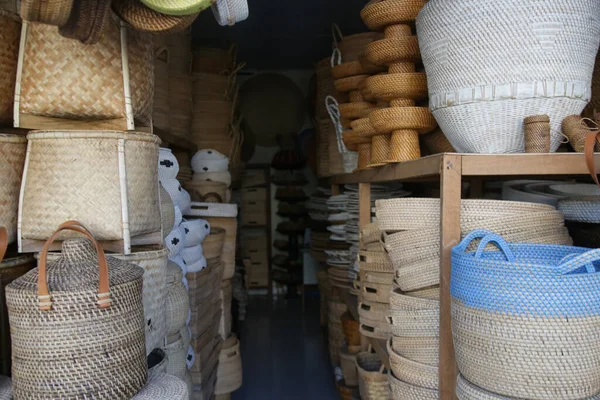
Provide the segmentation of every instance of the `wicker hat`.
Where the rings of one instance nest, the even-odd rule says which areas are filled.
[[[74,2],[71,14],[66,24],[60,27],[59,32],[63,37],[80,40],[83,44],[95,44],[100,38],[104,29],[109,22],[110,10],[110,0],[79,0]]]
[[[145,5],[151,9],[160,13],[173,16],[186,16],[199,13],[207,8],[211,6],[212,0],[139,0]]]
[[[176,16],[163,14],[148,7],[137,0],[121,0],[112,2],[112,7],[115,13],[122,19],[131,25],[137,30],[156,33],[170,34],[180,32],[184,30],[191,25],[198,15],[198,13],[182,16]]]
[[[61,26],[65,25],[71,14],[73,4],[73,0],[21,0],[20,14],[22,19],[26,21],[34,22],[38,22],[50,25]]]

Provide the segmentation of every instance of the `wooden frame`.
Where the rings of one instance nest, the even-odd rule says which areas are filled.
[[[454,354],[451,325],[451,299],[450,294],[451,248],[460,242],[460,207],[463,178],[471,176],[473,184],[472,196],[478,197],[482,195],[483,177],[558,177],[589,176],[584,156],[580,153],[530,154],[512,154],[492,155],[446,153],[438,154],[399,164],[389,164],[382,167],[331,177],[332,193],[339,193],[339,185],[359,183],[359,218],[361,226],[370,222],[370,183],[404,181],[421,181],[439,179],[441,203],[440,210],[440,293],[439,369],[439,400],[456,400],[455,388],[458,371]],[[369,339],[371,344],[386,365],[389,369],[389,357],[383,340]],[[341,295],[356,319],[358,318],[356,298],[345,289]],[[600,154],[595,154],[596,173],[600,173]]]

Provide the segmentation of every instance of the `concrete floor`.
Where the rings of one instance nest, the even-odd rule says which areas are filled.
[[[272,306],[266,298],[251,297],[248,306],[246,320],[240,323],[241,349],[243,368],[243,386],[232,394],[232,400],[336,400],[340,398],[335,386],[333,370],[330,364],[324,335],[319,323],[319,304],[317,298],[307,298],[306,311],[303,315],[300,299],[284,300],[275,300]]]

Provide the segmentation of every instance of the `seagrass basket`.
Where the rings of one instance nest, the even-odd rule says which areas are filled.
[[[373,400],[390,399],[390,391],[388,383],[388,373],[385,369],[378,355],[374,353],[366,352],[362,352],[356,355],[356,362],[358,373],[358,383],[361,399],[366,400]]]
[[[130,254],[133,237],[150,234],[150,243],[162,243],[158,175],[158,137],[150,134],[110,131],[39,131],[28,134],[27,160],[24,171],[20,197],[21,206],[19,210],[19,248],[21,252],[40,249],[32,246],[32,241],[46,240],[63,221],[75,218],[87,226],[99,240],[119,241],[117,251]]]
[[[8,242],[11,243],[17,239],[18,193],[20,188],[24,165],[27,145],[24,137],[13,135],[0,134],[0,158],[2,161],[0,164],[0,225],[6,228],[8,232]]]
[[[242,384],[242,366],[240,350],[240,343],[235,335],[231,335],[223,344],[219,357],[219,362],[217,372],[217,380],[215,390],[215,394],[219,395],[221,394],[230,393],[240,388]]]
[[[13,363],[12,364],[14,398],[96,398],[129,399],[145,385],[147,377],[147,364],[144,334],[144,316],[142,294],[143,270],[128,262],[105,256],[98,243],[88,231],[75,221],[66,221],[47,241],[40,255],[38,267],[10,283],[5,289],[12,337]],[[70,230],[87,237],[63,241],[61,257],[53,262],[47,262],[47,254],[51,244],[63,230]]]
[[[185,381],[177,377],[163,373],[158,373],[149,377],[148,381],[145,387],[132,398],[132,400],[155,400],[159,399],[180,400],[188,400],[189,398],[188,387]]]

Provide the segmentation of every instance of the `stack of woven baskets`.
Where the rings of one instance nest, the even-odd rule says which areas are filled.
[[[351,252],[350,248],[351,244],[347,242],[346,235],[346,222],[349,217],[347,210],[347,205],[348,195],[343,194],[331,196],[327,200],[327,205],[329,212],[327,229],[331,233],[329,237],[329,242],[325,252],[327,256],[327,270],[329,277],[329,281],[332,286],[343,288],[350,288],[353,280],[351,277]]]
[[[484,230],[477,230],[467,235],[460,244],[452,249],[452,272],[450,289],[452,298],[452,331],[459,372],[457,395],[459,399],[597,399],[600,395],[600,387],[597,370],[600,366],[599,343],[592,335],[600,328],[597,288],[600,283],[598,272],[600,258],[598,250],[568,246],[515,243],[507,243],[503,237]],[[489,243],[495,244],[493,248],[486,248]]]
[[[359,279],[354,286],[359,289],[358,304],[358,310],[360,318],[360,333],[367,337],[387,340],[390,336],[390,327],[388,323],[390,295],[394,278],[394,270],[390,261],[381,244],[382,232],[373,224],[367,224],[361,231],[361,245],[358,253],[359,267]]]
[[[346,343],[340,347],[339,352],[340,366],[343,379],[337,382],[338,391],[343,399],[349,399],[352,391],[358,387],[358,375],[356,363],[357,354],[361,351],[361,338],[359,328],[359,322],[354,319],[348,311],[341,315],[342,326]]]
[[[389,377],[395,398],[403,398],[409,391],[420,394],[421,398],[437,398],[438,380],[439,285],[439,248],[440,226],[439,213],[440,203],[439,199],[406,198],[376,201],[377,224],[384,233],[384,245],[394,269],[394,287],[390,296],[389,319],[392,337],[388,345],[393,375]],[[489,200],[463,200],[461,207],[461,231],[464,236],[473,229],[485,228],[503,234],[512,241],[526,241],[534,243],[571,244],[571,239],[565,227],[562,214],[551,206],[531,203]]]
[[[237,173],[241,165],[241,147],[242,139],[239,121],[235,118],[238,87],[236,80],[237,73],[245,64],[236,65],[236,47],[232,46],[228,51],[214,48],[199,48],[194,51],[192,65],[192,79],[193,115],[190,140],[201,149],[213,149],[227,156],[230,162],[231,169]]]
[[[193,175],[192,180],[185,183],[185,187],[191,192],[192,201],[197,202],[226,203],[230,201],[231,197],[231,192],[232,176],[229,170],[230,166],[230,159],[216,149],[206,148],[199,151],[193,156],[191,164],[192,164]]]
[[[370,158],[372,153],[370,138],[366,138],[360,134],[360,126],[371,110],[386,106],[372,101],[373,97],[366,99],[361,92],[361,88],[369,75],[382,72],[383,68],[374,65],[368,61],[364,55],[365,49],[369,44],[381,36],[377,33],[361,33],[343,37],[338,27],[334,25],[334,36],[336,48],[332,57],[332,64],[331,75],[335,79],[334,84],[337,92],[347,94],[350,102],[338,104],[333,98],[328,98],[326,106],[336,126],[338,138],[341,139],[342,130],[348,130],[343,134],[344,140],[339,146],[345,149],[344,158],[344,166],[345,172],[350,172],[355,168],[364,169],[372,165]],[[339,42],[335,37],[339,35]]]
[[[347,307],[339,295],[338,289],[335,287],[331,287],[328,298],[328,342],[330,361],[333,367],[337,367],[340,366],[340,349],[345,343],[344,331],[341,318],[344,313],[348,311]]]

